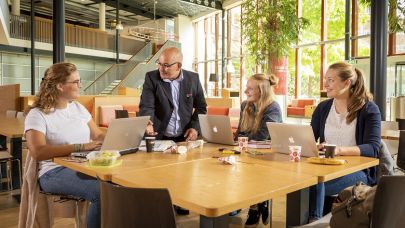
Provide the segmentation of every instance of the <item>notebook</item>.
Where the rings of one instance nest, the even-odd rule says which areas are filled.
[[[146,127],[148,122],[150,118],[149,116],[141,116],[143,117],[126,118],[116,119],[112,120],[109,126],[101,148],[101,150],[119,150],[121,155],[129,153],[133,153],[137,151],[145,132]],[[82,152],[75,152],[71,153],[72,156],[81,157],[86,157],[86,155],[93,151],[86,151]]]
[[[199,114],[199,120],[202,136],[206,142],[229,145],[238,145],[234,140],[229,116],[217,115],[209,115]]]
[[[291,124],[281,123],[267,122],[267,126],[271,137],[271,143],[272,151],[287,154],[289,154],[289,146],[292,145],[301,146],[301,156],[308,157],[318,157],[319,153],[316,144],[315,139],[311,125],[305,125]]]

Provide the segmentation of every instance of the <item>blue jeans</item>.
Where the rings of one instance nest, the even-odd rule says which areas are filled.
[[[309,219],[318,219],[323,216],[324,204],[325,196],[331,196],[337,194],[346,188],[355,184],[360,181],[366,184],[368,184],[367,176],[365,172],[359,171],[354,173],[326,182],[315,185],[310,187],[309,192]]]
[[[97,228],[101,227],[101,219],[100,196],[99,181],[94,178],[81,173],[76,172],[70,169],[63,167],[58,167],[48,171],[39,178],[40,185],[42,190],[50,193],[66,195],[70,195],[86,199],[86,200],[91,202],[87,215],[87,228]]]

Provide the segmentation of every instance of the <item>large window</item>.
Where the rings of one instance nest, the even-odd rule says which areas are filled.
[[[300,15],[310,20],[311,24],[302,32],[299,43],[295,45],[288,53],[288,97],[311,97],[318,98],[323,85],[321,81],[329,65],[339,61],[345,61],[345,8],[346,0],[297,0],[301,10]],[[198,69],[203,84],[209,96],[220,94],[222,73],[224,69],[224,86],[239,90],[242,97],[247,78],[257,72],[258,68],[250,56],[245,54],[245,44],[249,40],[242,40],[241,34],[243,27],[241,23],[241,7],[238,6],[225,11],[223,24],[221,12],[195,22],[197,56],[195,65]],[[370,7],[361,4],[359,0],[351,0],[352,13],[351,18],[351,43],[349,53],[350,59],[370,57]],[[405,33],[396,33],[393,40],[393,54],[405,54]],[[209,75],[214,72],[218,73],[220,79],[218,83],[208,82]],[[224,49],[225,56],[222,56],[222,44]],[[225,27],[222,35],[222,27],[224,23]],[[223,34],[226,42],[222,43]]]

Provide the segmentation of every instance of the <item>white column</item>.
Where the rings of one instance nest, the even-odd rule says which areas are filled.
[[[192,65],[194,57],[194,35],[192,23],[191,18],[186,16],[180,15],[179,15],[174,19],[175,27],[175,35],[177,35],[179,39],[179,43],[181,43],[181,47],[183,55],[183,68],[187,70],[193,70]]]
[[[13,0],[12,3],[12,15],[19,16],[20,16],[20,0]]]
[[[100,3],[99,6],[99,28],[101,31],[105,31],[105,3]]]

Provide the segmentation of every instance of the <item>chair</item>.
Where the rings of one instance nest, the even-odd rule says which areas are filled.
[[[398,149],[397,161],[397,165],[400,170],[404,172],[405,172],[405,130],[401,130],[400,133]]]
[[[72,201],[75,203],[75,220],[76,228],[85,227],[82,221],[81,220],[81,215],[82,213],[80,204],[85,202],[85,199],[79,197],[68,195],[63,195],[40,191],[40,194],[42,194],[48,197],[52,197],[54,203],[63,203],[67,202]]]
[[[24,112],[17,112],[16,117],[18,119],[23,119],[24,117]]]
[[[4,169],[6,173],[7,187],[7,191],[9,191],[13,190],[13,181],[11,169],[12,165],[13,162],[17,162],[18,166],[19,173],[19,177],[20,183],[22,183],[21,174],[20,172],[21,168],[21,163],[19,159],[15,158],[6,151],[2,151],[4,152],[0,152],[0,187],[3,183],[3,171]],[[3,164],[7,165],[6,166],[3,170],[2,165]]]
[[[100,180],[100,188],[101,210],[102,219],[101,220],[102,228],[107,228],[124,227],[128,228],[137,227],[159,227],[176,228],[175,217],[173,207],[169,193],[167,189],[158,189],[130,188],[121,186]]]
[[[399,130],[405,130],[405,119],[397,119],[398,124],[399,126]]]
[[[405,224],[405,197],[403,197],[405,190],[405,176],[383,176],[379,181],[374,200],[372,213],[371,218],[371,228],[387,228],[385,227],[396,228],[403,227],[403,224]],[[309,224],[298,227],[302,228],[324,228],[329,227],[329,222],[331,217],[331,213],[330,213],[319,220]],[[347,225],[350,227],[350,224]]]
[[[223,115],[228,116],[229,112],[229,108],[227,107],[220,107],[212,106],[208,106],[207,109],[207,114],[210,115]]]
[[[405,189],[405,176],[383,176],[378,185],[374,201],[371,223],[371,228],[386,228],[384,227],[396,228],[403,227],[405,223],[405,199],[404,195]]]
[[[126,110],[115,110],[115,117],[116,119],[121,118],[128,118],[129,116],[128,111]]]
[[[386,144],[388,149],[391,154],[392,158],[393,157],[397,154],[398,150],[398,140],[384,139],[381,140]],[[399,128],[398,122],[394,121],[381,121],[381,132],[382,132],[386,130],[398,130]]]
[[[13,110],[7,110],[6,113],[6,117],[8,117],[15,118],[16,116],[17,111]]]

